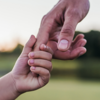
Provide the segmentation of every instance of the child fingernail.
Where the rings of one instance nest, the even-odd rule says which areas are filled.
[[[46,45],[44,45],[44,48],[46,48]]]
[[[33,57],[34,55],[34,53],[30,53],[30,56]]]
[[[44,43],[43,46],[44,50],[46,47],[46,45]]]
[[[32,65],[31,69],[34,70],[37,68],[33,66]]]
[[[32,64],[34,63],[34,60],[31,59],[29,62]]]

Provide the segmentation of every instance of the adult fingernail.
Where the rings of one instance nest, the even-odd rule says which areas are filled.
[[[35,61],[31,59],[29,62],[31,63],[29,64],[33,64],[34,62]]]
[[[84,52],[80,52],[79,55],[80,56],[84,54]]]
[[[58,47],[59,47],[59,48],[64,50],[68,48],[68,41],[66,40],[61,40]]]

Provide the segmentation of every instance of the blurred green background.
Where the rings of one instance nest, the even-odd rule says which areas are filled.
[[[53,59],[52,62],[53,66],[53,70],[51,73],[51,78],[49,83],[44,87],[38,90],[31,92],[26,93],[17,98],[16,100],[34,100],[32,99],[39,100],[81,100],[100,100],[100,32],[98,31],[93,31],[93,30],[91,31],[86,33],[82,33],[85,35],[85,39],[87,39],[87,45],[86,43],[87,53],[80,57],[74,60],[59,60]],[[12,51],[8,52],[0,52],[0,76],[4,75],[9,72],[13,68],[14,64],[16,61],[22,50],[23,46],[20,44],[18,44],[16,48]],[[83,32],[76,32],[75,36],[77,35]]]

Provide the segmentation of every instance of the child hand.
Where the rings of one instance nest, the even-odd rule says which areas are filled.
[[[52,58],[52,53],[51,49],[45,46],[46,45],[41,45],[40,48],[41,50],[41,48],[45,51],[40,51],[31,52],[32,51],[32,47],[34,46],[36,40],[34,36],[31,36],[31,38],[29,40],[26,44],[24,48],[15,65],[12,71],[11,72],[12,75],[14,80],[15,80],[15,85],[17,92],[22,93],[28,91],[36,90],[36,89],[40,88],[46,84],[48,83],[50,76],[50,72],[52,68],[51,60]],[[33,72],[37,74],[38,74],[38,76],[32,73]],[[31,69],[29,65],[31,65],[32,66]],[[27,62],[29,62],[29,64],[28,66]],[[30,59],[29,58],[29,57],[33,57]],[[28,58],[28,54],[29,54],[29,56]],[[28,52],[30,52],[32,53],[30,53]]]

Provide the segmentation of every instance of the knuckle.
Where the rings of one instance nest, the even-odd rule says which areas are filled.
[[[44,15],[42,19],[42,21],[46,20],[47,16],[48,15]]]
[[[45,23],[47,19],[47,15],[44,15],[42,19],[42,23]]]
[[[45,24],[49,26],[47,27],[52,27],[52,25],[54,22],[54,17],[50,15],[46,14],[48,15],[44,15],[42,19],[42,24]]]
[[[66,35],[71,36],[72,36],[74,32],[73,31],[71,26],[66,27],[68,28],[64,28],[61,32],[62,34],[66,36]]]
[[[70,9],[68,13],[70,14],[68,15],[71,15],[74,16],[72,15],[76,16],[80,16],[80,10],[77,8],[74,8]]]

